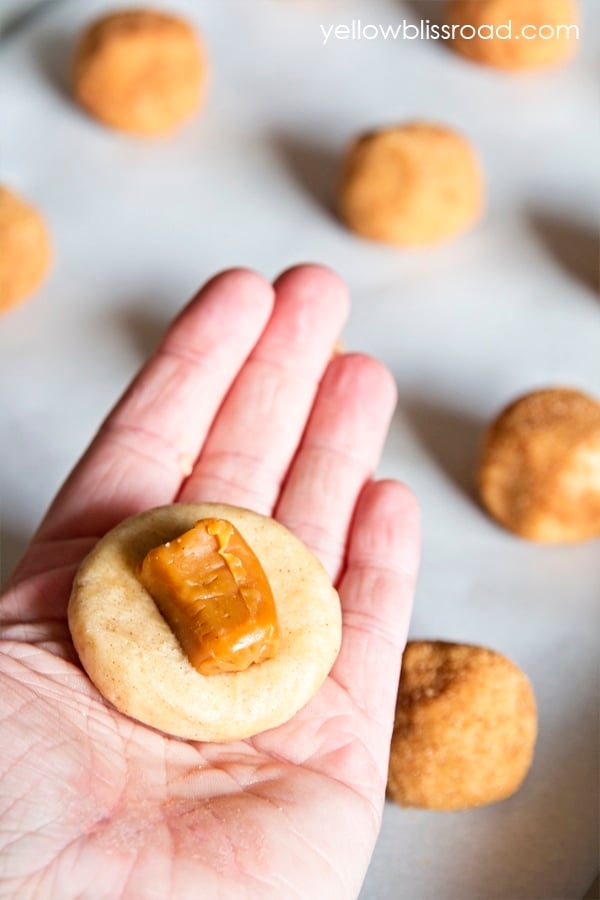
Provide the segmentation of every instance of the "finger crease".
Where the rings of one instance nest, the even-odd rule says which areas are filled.
[[[280,380],[287,381],[293,380],[310,387],[315,391],[318,384],[318,379],[313,375],[306,373],[302,367],[306,365],[306,358],[305,354],[299,355],[295,360],[297,367],[289,362],[290,358],[294,360],[289,346],[283,345],[280,352],[286,355],[287,360],[282,363],[273,358],[265,357],[254,355],[249,358],[248,365],[266,369],[276,373]]]
[[[384,628],[377,616],[368,613],[363,611],[352,610],[343,610],[342,614],[343,624],[343,628],[351,628],[368,635],[379,639],[383,641],[396,651],[404,646],[405,638],[404,626],[398,628],[397,631],[390,628],[390,622],[387,620]]]
[[[210,475],[206,474],[198,479],[194,479],[194,489],[196,480],[201,484],[204,480],[213,483],[223,485],[224,487],[231,488],[245,496],[255,497],[260,501],[259,505],[262,507],[265,503],[265,495],[264,491],[254,489],[246,483],[242,483],[232,478],[227,478],[220,475]],[[202,491],[200,491],[198,502],[202,502]]]
[[[169,471],[181,468],[180,451],[173,443],[160,434],[140,426],[136,426],[125,423],[109,422],[101,430],[101,434],[123,449],[129,451],[135,456]],[[148,441],[153,442],[154,446],[148,445]]]
[[[348,568],[353,574],[355,573],[372,575],[385,574],[389,575],[396,579],[406,582],[409,586],[414,586],[416,579],[416,575],[401,567],[394,567],[381,562],[379,557],[375,556],[365,556],[358,560],[352,559],[349,562]]]
[[[301,452],[305,452],[314,453],[320,456],[326,455],[334,458],[335,460],[350,464],[350,465],[367,473],[371,472],[373,467],[372,463],[362,457],[351,452],[351,450],[338,447],[332,444],[320,443],[311,441],[301,448]]]
[[[210,463],[220,468],[224,460],[232,460],[248,463],[253,466],[262,471],[273,480],[278,480],[274,469],[269,469],[265,464],[264,458],[242,450],[224,450],[220,451],[215,451],[202,456],[200,465],[203,468],[205,464]]]
[[[195,369],[202,369],[213,372],[215,363],[214,355],[211,351],[194,352],[191,348],[184,345],[176,344],[168,344],[159,348],[155,358],[168,358],[173,359],[182,364],[193,367]]]
[[[323,527],[302,522],[295,522],[286,518],[283,523],[288,530],[301,537],[302,540],[309,545],[312,551],[320,558],[323,556],[330,557],[335,560],[342,559],[345,548],[344,540],[334,538],[327,529]]]

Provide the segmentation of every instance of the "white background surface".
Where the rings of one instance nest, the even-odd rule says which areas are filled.
[[[462,62],[438,42],[333,42],[323,48],[320,25],[361,21],[386,24],[431,13],[432,5],[390,0],[220,0],[156,4],[184,11],[204,31],[213,69],[209,103],[202,114],[170,141],[142,142],[102,129],[75,110],[65,93],[65,70],[75,34],[93,14],[113,4],[72,1],[51,5],[42,16],[0,44],[0,177],[40,206],[52,229],[56,260],[51,276],[35,298],[0,320],[2,464],[0,471],[3,564],[6,574],[59,484],[172,315],[203,280],[222,267],[249,264],[271,277],[295,261],[316,260],[335,267],[352,286],[353,312],[343,338],[347,346],[380,356],[397,377],[401,398],[379,474],[403,478],[419,493],[424,515],[424,556],[411,635],[484,644],[511,656],[531,677],[539,702],[540,734],[534,765],[523,789],[508,802],[475,811],[447,815],[386,806],[382,831],[360,900],[520,900],[581,898],[596,874],[598,837],[598,671],[600,584],[600,542],[565,548],[532,545],[502,531],[476,506],[471,478],[482,426],[515,395],[542,385],[568,383],[600,395],[600,305],[597,294],[598,128],[597,66],[600,2],[587,0],[578,59],[564,69],[515,77]],[[413,117],[435,119],[468,133],[480,152],[488,180],[488,214],[473,232],[440,248],[407,252],[368,244],[346,233],[330,213],[340,153],[355,132]]]

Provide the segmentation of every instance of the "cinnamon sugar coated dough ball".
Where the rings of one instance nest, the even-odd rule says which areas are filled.
[[[576,0],[450,0],[447,11],[447,24],[463,30],[454,34],[453,45],[457,52],[476,62],[504,69],[515,70],[543,67],[564,61],[573,55],[577,46],[576,33],[574,29],[567,30],[568,26],[578,26],[578,5]]]
[[[531,765],[537,733],[537,715],[534,695],[528,679],[520,669],[502,655],[482,647],[437,641],[414,641],[408,643],[403,658],[391,745],[388,780],[388,796],[400,805],[440,810],[461,810],[493,803],[509,797],[520,787]]]
[[[351,230],[366,238],[398,245],[427,245],[453,236],[465,230],[476,221],[482,212],[484,191],[482,172],[473,148],[464,137],[444,127],[423,122],[416,122],[371,132],[359,137],[349,148],[343,165],[339,203],[341,217]]]
[[[51,246],[49,233],[43,218],[34,207],[6,187],[0,185],[0,312],[6,311],[32,294],[42,281],[50,266],[51,260]]]
[[[322,565],[302,543],[278,522],[248,510],[217,504],[181,504],[154,509],[125,520],[103,538],[83,562],[75,578],[68,611],[69,626],[77,653],[88,675],[105,698],[124,714],[172,735],[203,741],[230,741],[248,737],[287,721],[314,696],[332,667],[341,643],[341,615],[338,595]],[[190,530],[200,518],[225,518],[237,528],[261,562],[273,593],[281,635],[277,655],[241,671],[203,675],[193,667],[153,599],[136,575],[137,566],[149,550]]]
[[[482,503],[493,517],[510,530],[523,537],[544,542],[573,542],[600,536],[600,403],[577,390],[564,388],[552,388],[527,394],[509,405],[491,424],[485,436],[478,472],[478,488]]]
[[[72,80],[74,96],[80,105],[91,115],[110,127],[146,136],[160,135],[171,131],[193,115],[200,105],[205,87],[207,68],[203,50],[193,29],[184,21],[172,15],[146,9],[133,9],[111,13],[93,23],[80,38],[74,58]]]

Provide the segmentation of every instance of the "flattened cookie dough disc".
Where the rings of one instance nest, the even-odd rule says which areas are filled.
[[[49,269],[51,260],[51,247],[49,233],[42,217],[35,208],[6,187],[0,185],[0,313],[9,309],[28,297],[39,285]]]
[[[459,810],[493,803],[509,797],[520,787],[531,765],[537,732],[537,715],[534,695],[528,679],[516,665],[500,654],[482,647],[438,641],[414,641],[407,644],[403,659],[391,747],[388,780],[388,796],[400,805],[441,810]]]
[[[186,22],[172,15],[148,9],[130,9],[109,14],[94,22],[83,34],[76,49],[72,74],[73,93],[79,104],[90,114],[110,127],[147,136],[160,135],[171,131],[191,116],[200,106],[207,78],[207,65],[204,52],[194,31]]]
[[[481,216],[484,200],[483,176],[477,157],[468,140],[450,129],[428,122],[413,122],[370,132],[358,137],[348,149],[343,165],[339,194],[339,207],[341,218],[352,231],[368,239],[403,246],[427,245],[451,238],[469,227]]]
[[[341,639],[341,615],[338,595],[318,559],[294,536],[276,521],[247,510],[216,504],[183,504],[158,508],[127,519],[106,535],[85,559],[76,576],[67,613],[73,641],[84,668],[101,693],[122,712],[146,724],[178,737],[206,741],[230,741],[248,737],[285,722],[310,700],[325,679],[339,651]],[[153,600],[136,577],[136,567],[149,549],[176,537],[191,528],[199,518],[226,518],[238,529],[261,562],[273,591],[281,633],[278,655],[244,671],[203,676],[193,668]]]
[[[481,501],[493,517],[511,531],[527,539],[555,543],[580,541],[600,536],[600,402],[578,390],[566,388],[552,388],[533,392],[516,400],[498,415],[486,432],[478,470],[478,484]]]

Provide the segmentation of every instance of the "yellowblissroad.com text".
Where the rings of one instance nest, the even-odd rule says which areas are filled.
[[[554,40],[558,38],[578,41],[580,37],[580,27],[575,24],[517,24],[510,20],[500,24],[480,24],[476,26],[469,24],[439,24],[424,18],[418,22],[410,22],[403,20],[394,24],[364,22],[360,19],[353,19],[348,22],[328,25],[321,24],[322,42],[325,47],[330,41],[365,41],[382,40],[386,41],[407,40],[454,40],[458,38],[465,40],[479,39],[484,40]]]

